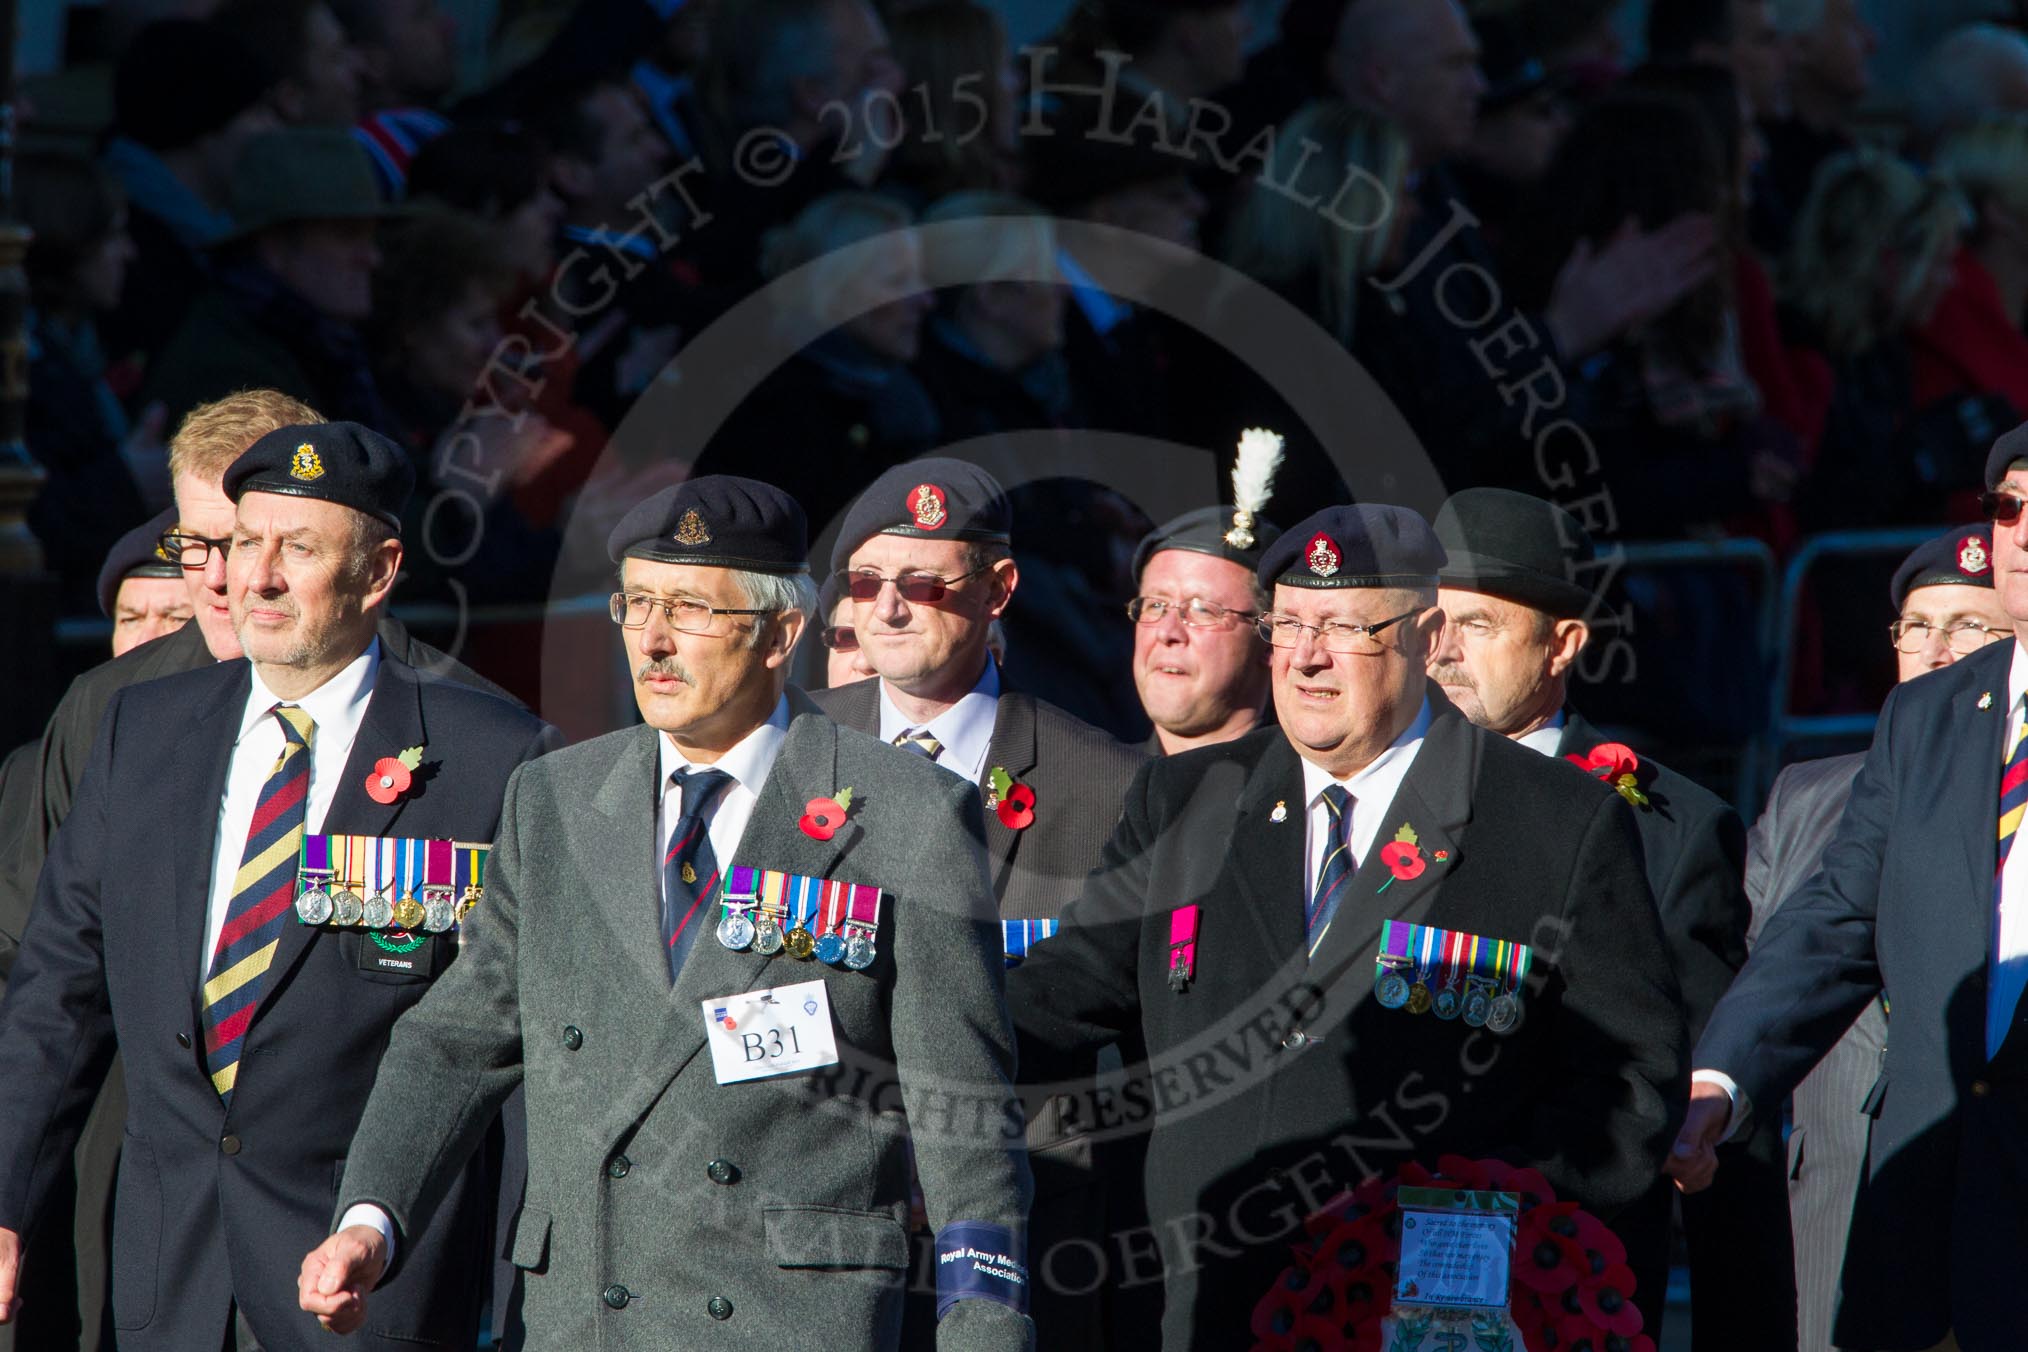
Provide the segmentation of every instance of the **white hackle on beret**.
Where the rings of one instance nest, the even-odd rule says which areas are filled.
[[[1249,428],[1242,431],[1232,475],[1235,508],[1232,527],[1223,538],[1236,549],[1251,549],[1255,542],[1253,528],[1256,513],[1261,511],[1272,496],[1274,477],[1284,459],[1284,437],[1265,428]]]

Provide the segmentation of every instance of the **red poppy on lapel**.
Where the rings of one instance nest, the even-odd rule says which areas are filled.
[[[1013,780],[1004,767],[994,766],[989,773],[987,806],[991,808],[1003,825],[1012,830],[1024,830],[1034,822],[1036,797],[1031,787]]]
[[[853,798],[853,790],[847,786],[832,797],[819,797],[809,800],[798,823],[800,829],[811,838],[821,841],[830,841],[846,821]]]
[[[393,804],[412,787],[412,772],[420,763],[423,747],[419,745],[405,749],[397,756],[379,758],[363,784],[368,796],[376,802],[385,805]]]
[[[1607,742],[1594,746],[1588,755],[1566,754],[1565,759],[1587,773],[1613,787],[1631,806],[1644,809],[1652,806],[1641,786],[1643,768],[1636,754],[1623,743]]]

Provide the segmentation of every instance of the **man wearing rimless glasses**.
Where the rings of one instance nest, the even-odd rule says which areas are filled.
[[[1838,1346],[1859,1349],[2009,1349],[2020,1345],[2016,1293],[2028,1243],[2020,1218],[2028,1184],[2019,1144],[2028,1128],[2028,853],[2014,849],[2028,794],[2028,737],[2023,737],[2028,655],[2019,637],[2028,614],[2028,425],[2000,437],[1986,461],[1984,509],[1993,526],[1990,559],[1977,547],[1961,562],[1991,568],[1996,596],[2016,634],[1894,687],[1818,872],[1788,894],[1761,931],[1751,956],[1698,1039],[1688,1112],[1668,1168],[1687,1192],[1707,1187],[1718,1165],[1715,1146],[1779,1106],[1871,1004],[1883,999],[1890,1034],[1863,1106],[1869,1133],[1842,1266],[1842,1299],[1832,1334]]]
[[[1043,934],[1095,865],[1118,817],[1141,753],[1025,692],[1007,688],[989,649],[991,627],[1014,596],[1020,572],[1010,553],[1011,509],[1001,485],[983,470],[955,459],[933,457],[902,464],[876,479],[848,511],[831,559],[859,649],[879,677],[812,696],[833,719],[928,759],[979,786],[986,799],[985,846],[1011,962],[1018,960],[1044,921]],[[1080,1243],[1067,1243],[1061,1262],[1049,1258],[1057,1244],[1095,1239],[1102,1197],[1089,1171],[1089,1122],[1071,1119],[1068,1099],[1031,1106],[1029,1142],[1037,1184],[1029,1238],[1031,1270],[1037,1274],[1032,1307],[1040,1347],[1095,1346],[1097,1301],[1052,1292],[1093,1290],[1092,1275],[1075,1271]]]

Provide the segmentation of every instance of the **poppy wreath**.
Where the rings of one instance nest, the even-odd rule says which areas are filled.
[[[1336,1198],[1305,1222],[1303,1234],[1292,1247],[1292,1260],[1255,1307],[1251,1320],[1255,1352],[1384,1352],[1383,1323],[1391,1313],[1402,1220],[1395,1196],[1400,1187],[1441,1187],[1517,1193],[1520,1205],[1509,1292],[1511,1320],[1528,1352],[1656,1352],[1633,1300],[1634,1281],[1622,1242],[1608,1227],[1572,1202],[1560,1201],[1538,1170],[1448,1155],[1439,1158],[1435,1173],[1410,1161],[1391,1178],[1375,1178]],[[1473,1338],[1479,1352],[1512,1349],[1512,1336],[1497,1324]]]
[[[1613,788],[1631,805],[1638,809],[1647,809],[1652,805],[1642,786],[1642,780],[1648,776],[1635,753],[1623,743],[1605,742],[1593,747],[1587,755],[1567,754],[1564,759]]]

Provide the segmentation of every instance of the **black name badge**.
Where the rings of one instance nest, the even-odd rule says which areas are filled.
[[[376,934],[361,935],[358,947],[358,967],[363,972],[386,975],[428,978],[434,976],[437,945],[429,936],[416,936],[412,939],[388,938],[385,943],[376,942]]]

